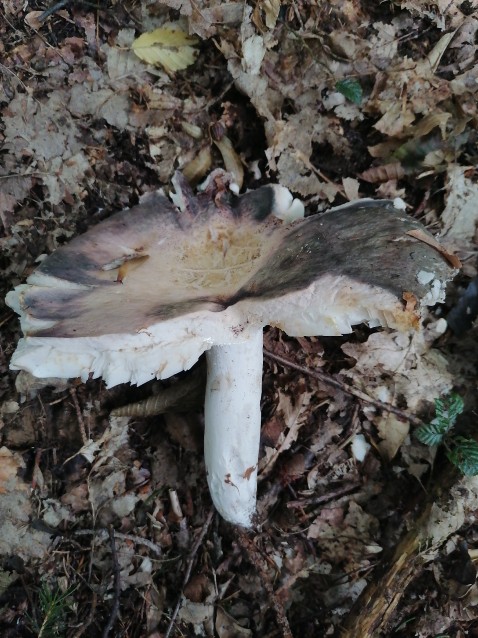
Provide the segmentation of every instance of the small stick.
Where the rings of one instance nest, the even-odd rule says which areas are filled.
[[[41,14],[38,19],[40,23],[41,22],[45,21],[49,16],[58,11],[64,7],[70,4],[71,4],[72,0],[60,0],[60,1],[56,3]]]
[[[306,498],[287,502],[287,508],[301,508],[312,505],[313,506],[319,505],[341,497],[351,493],[360,487],[359,483],[355,483],[317,497]]]
[[[147,547],[154,553],[159,556],[163,555],[161,547],[157,545],[148,539],[138,536],[129,534],[125,534],[117,531],[114,531],[115,538],[123,540],[127,540],[131,541],[136,544],[141,544]],[[73,533],[77,536],[86,535],[95,535],[107,530],[104,528],[99,528],[97,529],[85,529],[76,531]]]
[[[180,609],[182,592],[189,580],[194,562],[195,557],[200,546],[211,524],[214,513],[214,509],[212,507],[205,521],[198,537],[193,545],[188,557],[185,574],[184,576],[180,595],[175,608],[171,617],[170,622],[163,638],[169,638],[173,629],[175,621]]]
[[[396,415],[402,419],[418,426],[424,424],[420,419],[390,404],[374,399],[363,392],[348,385],[323,372],[320,372],[295,363],[281,356],[272,353],[264,348],[264,355],[268,358],[280,363],[285,366],[295,369],[305,375],[312,377],[359,399],[373,405],[377,408]]]
[[[74,404],[75,409],[80,430],[81,438],[82,438],[83,446],[87,444],[89,439],[86,434],[86,430],[81,410],[76,393],[75,388],[71,388],[69,392]]]
[[[111,525],[108,530],[110,542],[113,566],[114,582],[114,600],[112,609],[106,626],[102,634],[102,638],[107,638],[119,613],[121,588],[120,569],[116,550],[115,537],[115,533],[113,528]]]
[[[6,323],[10,321],[14,315],[12,314],[14,313],[9,313],[6,315],[1,319],[0,320],[0,327],[1,327]],[[2,68],[3,66],[4,65],[0,65]]]
[[[293,636],[284,608],[279,599],[272,586],[268,575],[263,564],[264,562],[256,546],[244,530],[240,530],[236,535],[239,545],[247,557],[248,561],[257,571],[262,584],[268,595],[280,632],[281,638],[293,638]]]
[[[44,22],[49,16],[63,8],[73,3],[74,0],[59,0],[59,1],[43,12],[38,18],[39,22]],[[87,2],[83,0],[82,4],[92,7],[96,9],[101,9],[98,3],[98,5]]]

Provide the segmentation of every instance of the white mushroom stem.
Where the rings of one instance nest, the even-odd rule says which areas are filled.
[[[260,401],[262,388],[263,340],[262,328],[244,342],[233,345],[212,347],[207,353],[208,370],[205,400],[205,461],[210,492],[214,505],[223,518],[232,523],[249,527],[255,510],[257,485],[257,470],[261,420]]]

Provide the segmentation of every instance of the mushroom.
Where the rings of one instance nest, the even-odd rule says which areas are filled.
[[[228,187],[228,177],[216,170],[203,191],[195,197],[182,176],[176,173],[171,201],[160,191],[143,198],[137,206],[113,216],[49,255],[29,278],[7,296],[7,302],[20,316],[24,336],[12,358],[11,369],[28,371],[38,377],[103,377],[109,387],[126,382],[141,384],[153,378],[167,378],[192,366],[205,351],[208,369],[205,402],[205,460],[209,487],[215,507],[227,521],[250,527],[255,509],[261,412],[263,326],[277,326],[291,336],[340,335],[352,332],[352,326],[361,323],[408,331],[419,327],[421,309],[443,299],[446,281],[456,272],[435,248],[407,233],[418,231],[433,241],[420,224],[396,209],[391,201],[362,200],[303,219],[303,206],[283,187],[271,184],[237,197]]]

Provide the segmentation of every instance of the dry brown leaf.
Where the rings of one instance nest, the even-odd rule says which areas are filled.
[[[376,22],[372,25],[377,34],[370,38],[370,59],[381,68],[383,67],[384,61],[394,59],[397,53],[398,47],[398,42],[396,26],[392,23]]]
[[[309,527],[306,534],[309,539],[320,539],[321,555],[321,561],[329,561],[335,564],[339,561],[344,561],[348,571],[362,568],[367,565],[369,560],[366,554],[376,552],[377,545],[375,539],[379,526],[378,519],[369,514],[354,500],[349,500],[347,504],[325,506]],[[368,547],[373,548],[370,552],[366,551]]]
[[[14,484],[21,490],[27,490],[28,486],[23,481],[18,479],[17,477],[19,470],[24,466],[20,462],[18,456],[15,455],[5,447],[0,448],[0,494],[5,494],[7,490],[7,483]]]
[[[356,359],[356,364],[352,369],[344,371],[344,375],[352,380],[359,387],[375,398],[382,401],[392,403],[399,397],[406,403],[407,410],[415,414],[439,396],[447,394],[452,389],[453,379],[448,369],[447,361],[438,351],[430,349],[421,331],[411,335],[385,332],[372,334],[364,344],[347,343],[342,346],[342,350],[348,355]],[[374,415],[368,415],[372,420]]]
[[[466,519],[470,514],[474,519],[474,513],[478,507],[478,476],[464,477],[453,486],[451,490],[448,502],[441,507],[437,502],[433,504],[428,521],[421,534],[424,543],[433,551],[462,526]]]
[[[50,534],[36,530],[29,525],[33,512],[30,497],[30,486],[19,476],[19,472],[25,470],[25,465],[20,454],[12,452],[3,446],[0,450],[0,557],[11,556],[16,554],[26,560],[33,558],[44,558],[51,542]]]
[[[178,615],[178,620],[195,625],[198,630],[195,631],[196,635],[214,635],[213,626],[214,628],[214,605],[211,603],[198,603],[192,602],[183,597],[182,603]],[[204,624],[206,628],[206,634],[203,626]]]
[[[2,223],[4,228],[5,234],[9,234],[11,229],[12,221],[11,217],[8,213],[12,212],[17,202],[14,196],[7,194],[9,193],[0,192],[0,220]]]
[[[126,93],[120,93],[110,88],[104,88],[93,90],[91,86],[78,84],[71,88],[70,95],[69,108],[72,113],[77,116],[86,115],[92,115],[98,119],[103,118],[112,126],[114,126],[121,130],[127,127],[129,119],[130,99]]]
[[[358,180],[348,177],[342,178],[342,183],[344,190],[346,196],[349,201],[353,201],[360,198],[359,190],[360,186]]]
[[[26,24],[31,28],[37,30],[41,28],[42,24],[39,18],[42,15],[43,11],[30,11],[25,15],[24,19]]]
[[[191,33],[195,33],[204,40],[216,34],[218,27],[223,29],[226,26],[230,27],[239,25],[243,16],[244,8],[244,3],[235,1],[224,2],[221,0],[208,0],[208,2],[192,2],[189,0],[165,0],[161,3],[178,11],[183,16],[187,16],[189,29]]]
[[[277,412],[282,418],[284,422],[284,426],[283,431],[279,437],[278,443],[274,448],[268,447],[265,448],[265,456],[259,461],[259,471],[261,479],[268,475],[272,470],[276,461],[281,453],[289,449],[293,442],[297,439],[300,429],[304,424],[307,417],[307,410],[312,393],[308,392],[303,392],[296,398],[295,403],[292,402],[291,397],[280,391]]]
[[[417,116],[409,109],[404,109],[402,103],[397,99],[390,103],[382,103],[381,108],[385,111],[384,114],[374,126],[377,130],[386,135],[393,137],[400,136],[406,128],[407,129]]]
[[[447,180],[447,191],[446,207],[442,214],[442,219],[444,228],[443,234],[448,240],[457,242],[465,247],[473,250],[476,231],[478,224],[478,186],[472,177],[468,176],[468,167],[464,166],[451,165],[448,169]]]
[[[374,423],[382,440],[378,443],[378,448],[381,454],[387,461],[391,461],[396,455],[409,433],[410,427],[408,422],[398,420],[395,415],[388,413],[387,415],[374,419]]]
[[[218,607],[216,613],[216,619],[215,628],[219,638],[248,638],[252,635],[252,631],[239,625],[235,619],[224,611],[221,607]]]

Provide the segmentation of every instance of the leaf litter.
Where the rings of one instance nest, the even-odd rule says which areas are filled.
[[[6,586],[0,593],[0,628],[12,636],[32,636],[29,615],[38,613],[39,578],[75,587],[75,613],[67,612],[67,635],[100,635],[111,618],[117,635],[299,636],[340,635],[340,627],[357,626],[357,615],[379,573],[394,573],[393,549],[415,525],[414,514],[428,489],[430,513],[413,536],[430,549],[398,593],[393,614],[364,614],[371,624],[362,636],[465,634],[476,626],[478,600],[474,584],[458,606],[450,585],[462,576],[441,579],[436,575],[463,540],[471,551],[477,547],[475,479],[452,480],[449,488],[438,470],[442,462],[412,436],[416,421],[429,422],[434,400],[454,389],[465,397],[466,409],[461,428],[471,428],[476,401],[476,327],[460,338],[442,329],[444,320],[458,293],[452,285],[447,306],[431,310],[424,334],[411,339],[392,333],[358,329],[350,338],[291,339],[270,328],[265,348],[304,368],[321,369],[322,380],[269,359],[264,376],[259,527],[252,546],[239,534],[211,516],[200,452],[202,419],[200,408],[183,415],[108,417],[112,408],[146,399],[151,387],[107,390],[96,380],[77,388],[78,409],[64,384],[55,390],[19,378],[18,391],[7,364],[19,335],[16,320],[3,305],[0,362],[2,368],[0,426],[0,551]],[[79,3],[66,6],[41,23],[37,11],[46,7],[9,0],[3,4],[0,25],[2,58],[0,204],[3,294],[33,270],[36,259],[113,212],[135,203],[141,194],[169,184],[175,168],[184,169],[197,182],[215,166],[233,167],[248,188],[271,178],[305,199],[312,212],[362,196],[401,198],[464,263],[457,283],[464,288],[476,275],[476,37],[478,21],[476,3],[400,1],[390,5],[347,1],[328,3],[257,3],[186,1],[112,3],[100,9]],[[185,46],[196,45],[183,61],[155,67],[136,58],[134,42],[179,20]],[[402,415],[379,409],[374,401],[394,404]],[[357,458],[353,449],[358,437],[363,437],[365,453]],[[348,386],[361,391],[370,401],[348,393]],[[442,500],[435,495],[434,484],[445,486]]]

